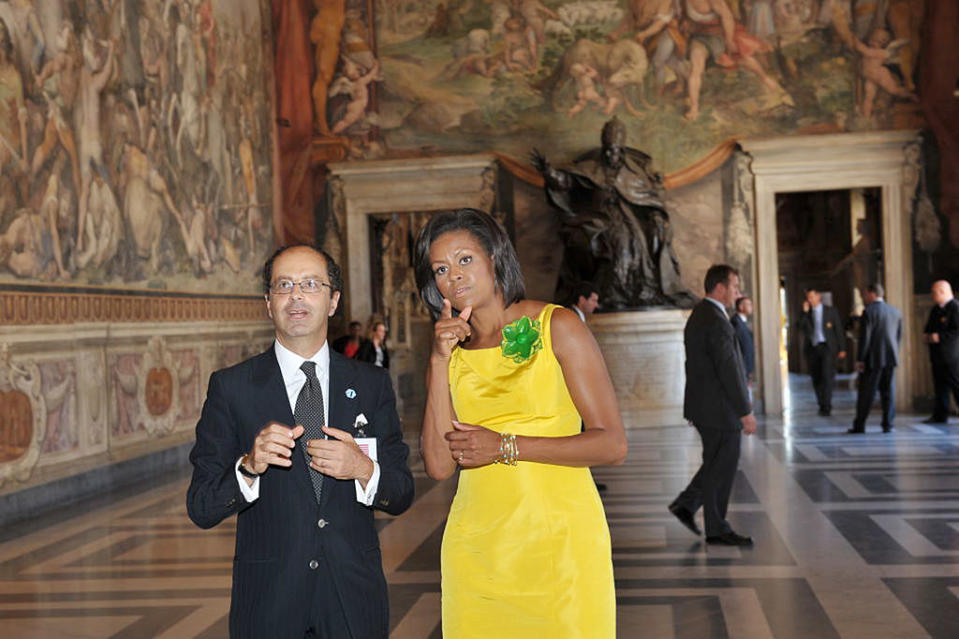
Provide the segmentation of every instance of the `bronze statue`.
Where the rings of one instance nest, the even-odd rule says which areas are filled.
[[[602,128],[602,148],[590,150],[576,158],[571,168],[563,170],[553,168],[542,154],[534,149],[531,155],[532,164],[544,175],[547,198],[560,213],[565,251],[556,293],[558,299],[564,300],[580,282],[591,282],[597,289],[605,309],[612,310],[657,306],[691,308],[696,300],[682,285],[677,260],[671,246],[672,232],[662,196],[663,190],[661,176],[650,171],[651,158],[641,151],[625,146],[626,130],[615,116]]]

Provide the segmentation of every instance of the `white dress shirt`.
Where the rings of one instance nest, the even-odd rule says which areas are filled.
[[[586,319],[585,315],[582,310],[581,310],[575,305],[574,305],[570,307],[579,317],[585,324]]]
[[[815,345],[826,342],[826,338],[823,329],[823,305],[820,304],[812,308],[813,326],[812,344]]]
[[[305,359],[275,341],[274,348],[291,408],[291,412],[295,412],[296,400],[307,380],[306,375],[300,368]],[[328,345],[325,341],[323,346],[318,352],[308,359],[316,364],[315,371],[323,394],[324,416],[324,424],[328,424],[329,406],[329,381],[330,353]],[[364,490],[359,480],[354,480],[357,500],[367,506],[372,505],[377,488],[380,475],[380,468],[377,462],[373,461],[374,471]],[[244,477],[238,470],[242,457],[236,462],[235,471],[242,494],[249,503],[255,500],[259,497],[259,477],[254,479],[252,485],[248,485]],[[293,454],[299,454],[298,445]],[[343,427],[343,425],[330,425],[334,427]]]

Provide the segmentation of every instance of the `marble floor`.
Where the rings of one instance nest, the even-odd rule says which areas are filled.
[[[806,378],[793,379],[789,410],[782,419],[762,419],[759,434],[745,440],[729,516],[734,527],[757,540],[754,548],[706,547],[667,513],[666,506],[697,468],[701,448],[694,430],[683,425],[630,431],[629,461],[622,467],[596,470],[596,479],[609,486],[602,495],[611,528],[617,588],[619,637],[714,639],[880,639],[959,638],[959,420],[948,426],[925,426],[917,415],[900,415],[894,433],[881,434],[876,410],[864,436],[845,435],[852,418],[853,392],[839,390],[833,418],[817,417]],[[66,508],[61,514],[0,532],[0,636],[5,638],[76,637],[226,637],[234,522],[204,532],[187,521],[184,505],[185,477],[166,484]],[[432,483],[417,466],[417,500],[404,517],[378,519],[386,574],[390,585],[393,639],[440,638],[438,548],[454,483]]]

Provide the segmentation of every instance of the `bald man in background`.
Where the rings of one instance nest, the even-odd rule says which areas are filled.
[[[939,280],[932,285],[931,292],[934,303],[924,329],[923,338],[929,345],[930,355],[935,387],[935,406],[933,414],[925,423],[936,424],[947,424],[949,413],[949,398],[950,392],[959,404],[959,303],[954,298],[952,288],[947,280]]]

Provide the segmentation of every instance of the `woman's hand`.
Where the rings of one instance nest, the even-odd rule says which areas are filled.
[[[500,457],[501,434],[478,425],[469,424],[453,420],[452,422],[454,430],[445,434],[453,460],[463,468],[472,468],[487,465]]]
[[[441,314],[434,327],[433,355],[445,359],[449,359],[453,349],[461,342],[467,339],[471,333],[471,328],[468,322],[472,309],[471,305],[464,308],[457,317],[452,317],[452,307],[449,299],[444,298]]]

